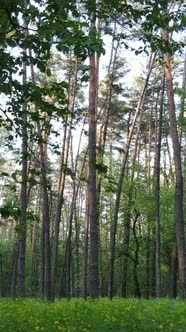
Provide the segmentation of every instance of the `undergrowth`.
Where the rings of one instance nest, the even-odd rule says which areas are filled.
[[[0,332],[33,332],[37,331],[50,332],[64,331],[69,332],[91,332],[95,331],[103,332],[112,331],[117,332],[121,331],[126,332],[186,332],[186,302],[179,300],[162,299],[158,300],[130,299],[125,300],[116,298],[111,301],[107,299],[102,298],[98,300],[93,300],[73,299],[69,301],[64,300],[53,303],[49,303],[36,300],[26,300],[18,299],[14,301],[2,298],[0,301]]]

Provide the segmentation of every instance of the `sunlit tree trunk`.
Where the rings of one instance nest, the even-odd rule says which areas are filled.
[[[151,96],[151,104],[149,118],[148,139],[148,147],[146,150],[145,154],[147,173],[147,186],[149,194],[151,193],[151,160],[152,140],[152,120],[154,105],[154,90],[155,88],[153,86],[153,90]],[[150,263],[151,243],[151,217],[149,212],[148,211],[147,218],[147,222],[146,220],[147,225],[146,244],[145,248],[146,252],[146,267],[145,286],[145,297],[149,299],[151,282],[150,273]],[[154,274],[154,270],[153,268],[153,272]]]
[[[115,42],[116,24],[115,23],[114,27],[112,43],[110,58],[107,75],[108,77],[108,83],[106,95],[106,99],[104,103],[102,111],[100,115],[101,119],[101,123],[99,133],[99,139],[98,143],[99,147],[97,154],[97,158],[101,161],[103,161],[107,136],[109,121],[111,104],[113,88],[113,84],[115,71],[116,61],[118,52],[119,44],[119,40],[118,40],[116,45],[115,46]],[[102,176],[99,176],[97,180],[97,192],[98,218],[99,220],[99,203],[101,191],[101,188]]]
[[[185,246],[184,229],[183,206],[183,179],[182,175],[181,154],[181,150],[178,133],[176,120],[174,98],[174,93],[172,75],[172,71],[170,61],[170,52],[165,52],[163,57],[165,65],[165,77],[167,85],[167,92],[169,113],[170,127],[171,136],[172,140],[175,170],[176,183],[175,184],[175,211],[176,233],[176,237],[178,254],[179,276],[179,283],[180,295],[184,300],[186,297],[186,267]],[[165,43],[169,45],[169,34],[168,29],[164,29],[163,34],[163,39]]]
[[[89,146],[89,150],[88,154],[89,158],[88,189],[89,213],[90,231],[90,295],[92,299],[98,297],[98,235],[97,212],[97,201],[96,178],[96,121],[97,123],[96,115],[97,83],[96,60],[96,55],[94,51],[91,51],[89,58],[90,71],[89,90]],[[90,36],[95,34],[96,26],[96,1],[94,0],[92,3],[92,10],[90,20],[91,20],[90,27]]]
[[[162,125],[163,108],[164,98],[164,80],[165,82],[164,75],[163,76],[161,87],[161,94],[159,103],[160,105],[159,109],[159,113],[157,127],[156,140],[155,145],[156,143],[155,154],[155,215],[156,235],[156,260],[155,264],[156,268],[156,297],[161,297],[161,251],[160,220],[160,169],[161,147]]]

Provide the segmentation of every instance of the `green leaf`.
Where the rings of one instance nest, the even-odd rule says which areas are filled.
[[[2,172],[1,171],[0,176],[5,177],[9,177],[7,176],[11,175],[5,172]]]
[[[50,78],[51,74],[51,71],[48,67],[46,70],[47,77],[48,75]]]

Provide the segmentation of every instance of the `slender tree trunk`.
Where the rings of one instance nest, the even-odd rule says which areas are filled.
[[[66,297],[67,295],[67,286],[66,288],[67,279],[66,281],[67,276],[66,269],[67,253],[67,248],[68,242],[67,244],[68,238],[69,237],[66,237],[64,245],[64,251],[62,264],[60,280],[59,297],[59,298]]]
[[[30,287],[29,287],[30,289],[30,297],[34,296],[33,295],[33,288],[34,272],[35,255],[36,239],[36,222],[34,219],[34,223],[32,229],[31,246],[31,253],[30,270],[30,283],[29,281]]]
[[[72,235],[73,219],[75,216],[76,202],[79,190],[80,184],[81,179],[85,164],[86,157],[86,153],[82,164],[78,182],[76,181],[77,175],[77,171],[78,159],[80,151],[83,128],[82,129],[79,141],[77,154],[75,164],[73,168],[74,175],[73,186],[72,200],[71,204],[69,220],[69,229],[67,242],[66,261],[67,281],[67,297],[70,298],[71,294],[71,288],[70,290],[71,280],[71,239]],[[73,155],[72,157],[72,165],[73,163]]]
[[[10,280],[9,293],[12,298],[15,298],[16,296],[16,292],[17,274],[17,270],[19,250],[19,244],[17,240],[17,238],[13,248],[12,258],[12,262],[11,271]]]
[[[83,260],[82,277],[82,297],[85,299],[87,299],[87,275],[88,251],[89,233],[89,207],[88,196],[88,192],[86,192],[86,198],[85,217],[84,234],[84,239],[83,256]]]
[[[170,276],[169,293],[170,297],[175,298],[176,298],[177,294],[177,269],[178,265],[177,252],[177,248],[176,243],[175,241],[172,245],[171,251],[170,264],[170,270],[169,272]]]
[[[147,298],[148,300],[150,293],[150,248],[150,222],[148,216],[147,217],[147,235],[145,248],[146,252],[146,272],[145,289],[145,298]]]
[[[179,141],[177,126],[176,121],[175,109],[174,98],[174,93],[172,77],[172,71],[170,61],[170,55],[167,51],[164,55],[165,71],[165,76],[167,84],[167,91],[169,112],[170,128],[171,136],[173,145],[173,149],[175,170],[176,181],[175,188],[175,211],[176,233],[177,246],[178,254],[179,276],[179,282],[180,296],[184,299],[186,299],[186,265],[185,246],[184,229],[183,206],[183,180],[182,176],[181,153],[181,149]],[[164,29],[163,34],[163,39],[167,45],[169,42],[169,36],[168,29]]]
[[[106,99],[104,103],[103,110],[103,114],[101,115],[102,119],[99,135],[99,147],[97,155],[97,158],[102,160],[104,156],[105,151],[105,147],[107,136],[108,127],[109,121],[111,104],[113,87],[114,76],[116,63],[117,56],[118,52],[119,44],[120,41],[118,40],[116,45],[115,46],[115,42],[116,24],[115,23],[114,28],[111,51],[110,60],[108,68],[108,83]],[[102,178],[100,175],[97,180],[97,192],[98,220],[99,218],[99,205],[101,190],[101,186]]]
[[[74,272],[75,276],[74,279],[74,296],[78,298],[80,295],[80,270],[79,266],[80,256],[80,252],[79,247],[80,247],[79,243],[80,239],[79,234],[79,224],[77,215],[76,211],[74,211],[75,227],[75,253]]]
[[[3,268],[3,257],[1,253],[0,255],[0,296],[1,298],[4,294],[4,287],[3,289],[4,283]]]
[[[134,218],[133,225],[132,229],[135,242],[134,256],[133,265],[133,269],[134,287],[134,296],[139,298],[141,297],[141,293],[139,284],[138,275],[138,270],[137,272],[139,261],[139,250],[140,246],[138,237],[136,231],[136,226],[138,219],[139,215],[137,212]]]
[[[104,101],[103,111],[101,115],[102,119],[99,134],[99,148],[97,152],[97,157],[102,163],[104,157],[106,140],[107,138],[107,134],[109,121],[111,104],[113,87],[114,76],[116,60],[118,52],[119,44],[120,40],[117,40],[117,44],[115,46],[115,39],[116,25],[115,23],[114,27],[112,43],[110,59],[108,69],[108,82],[106,98],[105,103]],[[99,224],[100,208],[99,210],[100,204],[101,189],[102,181],[102,177],[101,175],[97,177],[97,219]],[[99,248],[100,266],[101,268],[101,247],[100,234],[98,240],[99,244]]]
[[[44,264],[41,262],[42,265],[44,265],[44,269],[41,271],[44,272],[44,276],[41,275],[41,280],[45,280],[44,294],[49,301],[53,300],[52,296],[51,287],[51,258],[50,237],[50,215],[49,206],[48,187],[47,180],[46,159],[46,152],[44,148],[44,144],[42,142],[39,147],[40,147],[40,157],[41,177],[42,183],[43,197],[43,201],[42,222],[42,231],[43,241],[42,245],[44,245],[44,257],[41,258],[44,259]],[[38,133],[41,138],[41,132],[39,124],[38,125]],[[43,248],[41,248],[42,254],[43,252]],[[41,295],[43,299],[43,294],[41,294]]]
[[[96,115],[97,83],[97,77],[95,56],[95,52],[91,51],[89,58],[90,71],[89,92],[89,155],[89,167],[88,184],[89,210],[90,232],[90,294],[91,298],[98,298],[98,235],[97,212],[97,201],[96,178],[96,120],[97,122]],[[90,28],[90,35],[95,34],[96,26],[96,15],[95,17],[96,9],[96,1],[94,0],[92,4],[92,8]]]
[[[133,189],[135,170],[135,165],[137,154],[137,149],[140,136],[141,127],[141,123],[143,114],[142,109],[140,115],[140,116],[137,133],[136,135],[135,142],[134,150],[132,158],[132,171],[128,195],[128,203],[125,221],[124,222],[124,231],[123,248],[124,252],[123,263],[122,284],[122,288],[121,293],[122,297],[126,298],[127,294],[127,282],[128,262],[129,251],[130,237],[131,217],[131,210],[133,203]]]
[[[159,122],[157,125],[157,136],[156,140],[155,159],[155,182],[156,180],[155,189],[155,214],[156,236],[156,260],[155,264],[156,268],[156,297],[161,297],[161,246],[160,225],[160,169],[161,147],[162,125],[163,108],[164,96],[164,85],[165,79],[163,74],[163,76],[161,88],[161,95],[159,113]]]
[[[147,148],[145,154],[147,173],[147,184],[149,195],[151,192],[151,161],[152,133],[152,117],[154,105],[154,95],[155,85],[152,92],[151,100],[151,104],[149,118],[148,140],[148,150]],[[147,222],[146,220],[147,226],[146,243],[145,247],[146,253],[146,268],[145,287],[145,297],[149,299],[150,291],[150,262],[151,242],[151,217],[149,212],[147,215]]]
[[[145,248],[146,252],[146,271],[145,290],[145,297],[149,299],[150,291],[150,284],[151,286],[150,277],[150,262],[151,242],[151,217],[149,212],[147,215],[147,227],[146,244]],[[152,95],[150,112],[149,117],[149,121],[148,140],[148,150],[146,150],[146,157],[147,175],[147,183],[149,195],[151,192],[151,157],[152,137],[152,117],[154,105],[154,92],[155,86],[153,89]]]
[[[185,101],[186,97],[185,99],[186,87],[186,53],[185,51],[184,58],[184,64],[183,73],[182,88],[181,105],[181,119],[184,120],[185,112]],[[184,138],[185,141],[185,133],[183,136],[183,131],[181,126],[180,133],[180,143],[182,147],[182,139]],[[184,150],[185,152],[185,149],[183,146]]]
[[[27,201],[27,176],[28,154],[28,148],[27,125],[27,107],[25,102],[22,108],[22,145],[21,149],[22,159],[21,180],[20,201],[20,214],[21,212],[19,223],[20,227],[19,242],[18,269],[18,297],[25,297],[25,264],[26,242],[26,223]],[[25,62],[23,62],[23,85],[26,85],[27,77],[27,71]],[[24,50],[24,55],[26,55],[26,50]],[[27,24],[26,27],[27,29]]]
[[[186,107],[186,52],[185,50],[184,59],[183,78],[182,83],[182,87],[181,106],[181,118],[184,124],[185,119],[186,111],[185,113]],[[183,152],[183,177],[185,180],[186,176],[186,135],[184,131],[183,132],[184,127],[184,125],[181,130],[180,136],[180,140],[181,148]],[[184,181],[183,186],[183,190],[184,196],[183,200],[185,201],[186,197],[186,181]],[[186,215],[186,207],[184,203],[183,207],[184,211],[183,210],[184,216],[185,219]]]
[[[87,155],[87,151],[86,151],[82,164],[81,170],[80,172],[78,182],[77,179],[77,170],[78,162],[80,151],[82,136],[83,132],[84,124],[83,125],[79,140],[78,148],[76,158],[75,165],[73,165],[73,172],[74,173],[73,186],[72,199],[71,203],[69,219],[68,226],[68,233],[66,241],[65,250],[63,258],[62,271],[61,275],[60,288],[60,298],[64,293],[69,299],[71,295],[71,241],[72,233],[73,219],[76,215],[75,211],[76,209],[76,202],[79,190],[80,184],[81,179],[85,165],[85,163]],[[65,285],[66,290],[62,290],[62,286],[64,288]],[[72,164],[73,164],[73,160],[72,159]],[[64,278],[64,283],[63,281]]]
[[[129,248],[130,238],[130,214],[127,213],[126,218],[124,222],[124,233],[123,246],[124,254],[123,261],[122,276],[122,280],[121,297],[127,298],[127,281],[128,263]]]
[[[45,295],[47,300],[51,301],[53,300],[52,293],[51,266],[51,258],[50,235],[50,210],[49,205],[50,207],[48,192],[47,169],[46,163],[47,157],[47,137],[43,131],[42,133],[40,121],[41,120],[37,120],[37,131],[41,142],[39,144],[39,152],[41,176],[41,183],[43,194],[42,218],[41,241],[41,248],[40,271],[40,295],[41,299],[45,299]],[[35,77],[34,68],[32,64],[30,66],[31,72],[32,84],[35,85]],[[37,105],[35,103],[35,112],[39,115],[39,110]],[[31,55],[31,50],[29,50],[29,54]]]
[[[67,124],[64,131],[63,145],[61,157],[61,168],[59,180],[59,186],[57,202],[55,217],[54,224],[54,235],[52,251],[52,294],[53,300],[55,297],[55,283],[56,279],[57,263],[58,252],[59,240],[59,233],[61,217],[61,212],[63,204],[64,196],[65,181],[66,177],[63,167],[67,164],[69,151],[71,132],[70,128],[67,136]],[[61,277],[65,276],[64,275],[64,271],[63,274]]]

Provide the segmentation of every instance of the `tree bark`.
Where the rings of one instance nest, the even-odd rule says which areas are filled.
[[[170,276],[169,292],[169,296],[173,298],[176,298],[177,294],[177,269],[178,265],[177,250],[176,242],[175,241],[172,245],[171,251],[170,264],[170,272],[169,270]]]
[[[136,214],[133,219],[133,224],[132,229],[135,242],[134,256],[133,265],[133,269],[134,287],[134,296],[140,298],[141,296],[140,285],[139,287],[138,272],[137,272],[139,261],[139,252],[140,246],[139,241],[136,230],[136,226],[138,219],[139,215],[136,211],[135,215]]]
[[[17,274],[17,270],[19,251],[19,243],[16,238],[16,240],[15,243],[13,247],[12,260],[12,264],[10,272],[10,276],[9,291],[9,295],[13,298],[17,297],[16,296],[16,292]]]
[[[164,85],[165,79],[163,74],[163,77],[161,87],[160,105],[159,112],[159,120],[157,125],[157,129],[155,155],[155,214],[156,236],[156,260],[155,264],[156,268],[156,296],[157,298],[161,297],[161,248],[160,217],[160,168],[161,148],[162,126],[163,107],[164,97]]]
[[[47,156],[47,136],[44,131],[42,133],[40,121],[38,118],[37,123],[37,127],[38,137],[40,138],[39,149],[39,157],[41,176],[41,183],[43,194],[42,198],[43,200],[42,212],[41,247],[40,270],[40,296],[42,300],[46,297],[47,300],[51,301],[53,300],[52,293],[51,267],[51,257],[50,234],[50,208],[48,192],[47,168],[46,164]],[[30,65],[32,84],[34,85],[36,84],[35,80],[35,76],[33,64]],[[39,110],[37,104],[35,104],[35,112],[39,114]],[[31,54],[31,50],[29,50],[30,56]]]
[[[44,245],[44,251],[42,247],[41,250],[43,254],[44,252],[44,257],[40,257],[44,260],[44,265],[41,261],[41,264],[45,266],[44,267],[41,272],[45,274],[41,276],[41,280],[45,280],[44,287],[44,294],[41,294],[41,295],[43,299],[43,295],[46,296],[47,300],[51,301],[53,300],[52,296],[51,281],[51,258],[50,237],[50,212],[49,207],[48,186],[47,178],[46,161],[46,152],[44,148],[44,144],[42,143],[39,145],[40,149],[40,157],[41,177],[43,194],[42,221],[42,232],[43,240],[40,246]],[[38,125],[38,133],[41,138],[41,132],[39,124]]]
[[[3,267],[3,257],[1,253],[0,256],[0,296],[1,298],[4,294],[4,288],[3,285],[4,287],[4,282]]]
[[[165,52],[163,56],[165,65],[165,75],[167,86],[167,92],[169,112],[170,129],[173,147],[174,162],[175,168],[176,183],[175,184],[175,214],[176,232],[176,236],[178,255],[179,277],[179,286],[180,294],[181,298],[186,299],[186,267],[185,246],[184,229],[183,206],[183,180],[182,173],[181,154],[181,150],[178,133],[176,121],[175,109],[174,98],[174,93],[172,75],[172,71],[170,61],[170,56],[169,52]],[[168,29],[164,29],[163,34],[163,39],[165,43],[169,45],[169,36]]]
[[[97,200],[96,177],[96,130],[97,114],[96,110],[97,88],[97,79],[96,62],[95,60],[96,56],[94,51],[91,51],[89,58],[90,71],[89,92],[89,108],[88,112],[89,116],[89,150],[88,154],[89,158],[88,189],[89,213],[90,231],[90,298],[98,298],[98,235],[97,212]],[[92,6],[91,20],[90,27],[90,34],[94,35],[96,28],[96,1],[94,0]]]
[[[26,223],[27,201],[27,176],[28,154],[28,147],[27,124],[27,108],[26,103],[22,107],[22,145],[21,149],[22,159],[21,180],[20,201],[20,213],[21,213],[19,221],[20,230],[19,239],[19,245],[18,266],[18,297],[25,297],[25,265],[26,243]],[[25,62],[23,62],[23,85],[26,85],[27,79],[27,67]],[[24,50],[24,54],[26,57],[26,50]],[[24,24],[26,29],[27,29],[27,24]],[[27,32],[24,33],[27,34]]]
[[[84,240],[83,255],[83,259],[82,276],[82,297],[85,299],[87,299],[87,275],[88,251],[89,233],[89,206],[88,197],[88,193],[87,191],[85,200],[86,202],[85,213],[85,217],[84,234]],[[86,190],[88,191],[88,189]]]

